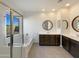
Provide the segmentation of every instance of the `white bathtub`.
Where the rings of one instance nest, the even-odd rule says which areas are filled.
[[[22,50],[22,57],[24,58],[28,58],[28,55],[31,48],[33,44],[33,39],[29,39],[27,42],[27,43],[24,44]]]

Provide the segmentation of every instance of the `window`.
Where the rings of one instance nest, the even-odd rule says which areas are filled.
[[[13,33],[14,34],[18,34],[19,32],[19,18],[17,16],[13,16],[13,27],[12,25],[13,29],[12,27]],[[6,14],[5,18],[6,22],[6,36],[9,37],[10,37],[10,29],[11,31],[10,26],[10,14]]]
[[[19,18],[16,16],[14,16],[13,19],[13,30],[14,34],[18,34],[19,32]]]
[[[10,37],[10,14],[6,14],[5,18],[6,22],[6,36],[9,37]]]

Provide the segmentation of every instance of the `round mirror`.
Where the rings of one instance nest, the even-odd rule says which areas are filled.
[[[79,32],[79,16],[78,16],[74,18],[72,22],[72,27],[75,31]]]
[[[48,20],[47,20],[43,22],[42,26],[44,30],[48,31],[52,29],[53,28],[53,24],[52,21]]]
[[[68,27],[68,21],[66,20],[62,20],[62,27],[63,29],[67,29]]]

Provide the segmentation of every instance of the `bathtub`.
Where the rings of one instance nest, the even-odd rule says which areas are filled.
[[[32,46],[34,41],[32,40],[34,39],[30,38],[22,45],[23,44],[14,44],[13,53],[13,57],[20,58],[28,58],[29,52]]]
[[[24,43],[22,50],[22,58],[28,58],[29,52],[32,46],[34,41],[32,41],[34,40],[30,38],[27,42],[28,43]]]

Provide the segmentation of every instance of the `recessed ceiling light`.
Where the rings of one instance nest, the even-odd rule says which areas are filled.
[[[69,7],[71,5],[68,3],[67,2],[66,7]]]
[[[55,11],[57,9],[52,9],[52,11]]]
[[[46,9],[42,9],[43,13],[45,10]]]

